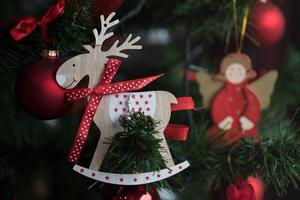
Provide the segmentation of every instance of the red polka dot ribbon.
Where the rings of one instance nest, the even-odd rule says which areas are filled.
[[[86,88],[74,89],[70,91],[66,94],[68,101],[76,101],[90,96],[88,104],[85,111],[72,147],[68,157],[69,161],[76,163],[78,160],[85,144],[87,139],[90,127],[97,109],[102,97],[105,95],[109,95],[124,92],[133,91],[141,89],[153,81],[162,76],[162,75],[153,76],[145,78],[137,79],[114,83],[111,83],[119,68],[121,64],[121,61],[116,59],[110,59],[107,64],[105,69],[102,74],[99,85],[95,88]]]

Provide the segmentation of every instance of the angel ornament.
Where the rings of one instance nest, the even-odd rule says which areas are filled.
[[[211,109],[211,116],[213,123],[213,125],[210,130],[210,135],[213,135],[220,131],[224,132],[224,139],[228,140],[228,142],[233,142],[243,137],[252,137],[259,141],[260,136],[258,129],[258,125],[260,121],[261,111],[269,106],[270,102],[270,97],[274,89],[274,85],[278,75],[277,71],[273,70],[251,83],[247,82],[256,77],[256,73],[252,68],[251,59],[246,54],[240,53],[230,53],[223,58],[220,65],[219,73],[213,76],[203,72],[198,72],[196,79],[200,86],[200,93],[203,98],[203,106]]]

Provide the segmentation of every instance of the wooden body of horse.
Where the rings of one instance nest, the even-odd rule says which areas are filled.
[[[112,95],[104,96],[100,103],[94,119],[95,124],[97,125],[101,132],[100,138],[95,152],[89,168],[93,170],[99,170],[100,167],[109,147],[109,144],[106,144],[107,138],[112,138],[118,132],[122,130],[119,124],[119,118],[122,114],[126,114],[130,111],[141,111],[148,115],[152,117],[156,120],[160,122],[157,128],[158,133],[156,136],[160,139],[162,139],[162,146],[164,150],[161,153],[167,167],[171,167],[175,165],[173,160],[164,135],[164,130],[168,124],[170,119],[171,111],[171,104],[176,104],[177,100],[174,95],[168,92],[164,91],[153,91],[149,92],[141,92],[123,93]]]
[[[151,116],[160,123],[156,130],[159,132],[156,136],[162,140],[162,146],[164,149],[161,154],[168,168],[175,166],[164,135],[164,130],[168,124],[171,112],[171,104],[176,104],[177,100],[171,93],[163,91],[152,91],[154,92],[123,93],[112,95],[104,96],[101,100],[93,120],[99,128],[101,132],[100,138],[97,147],[90,165],[90,170],[99,170],[100,167],[109,147],[109,144],[104,143],[108,138],[112,138],[117,132],[121,131],[119,120],[120,115],[133,111],[141,110],[147,115]],[[115,34],[109,31],[111,27],[112,27],[119,23],[119,20],[112,20],[115,14],[116,13],[111,13],[108,17],[100,16],[101,24],[100,34],[96,28],[93,31],[95,38],[95,46],[83,45],[83,47],[89,52],[78,55],[64,62],[57,71],[56,78],[59,85],[64,88],[71,89],[75,87],[81,79],[87,76],[89,77],[89,84],[88,88],[96,88],[101,81],[102,73],[106,69],[106,65],[109,61],[110,57],[126,58],[130,55],[123,51],[132,50],[137,50],[142,49],[142,46],[137,44],[141,37],[132,38],[131,33],[122,44],[117,39],[109,49],[104,51],[102,48],[104,42]],[[109,63],[113,66],[122,64],[120,63],[122,62],[114,59],[113,63]],[[140,102],[136,104],[138,98]],[[79,151],[76,155],[79,156]],[[92,104],[91,105],[96,106],[96,104]],[[122,96],[124,98],[120,100]],[[88,114],[86,117],[90,117]]]

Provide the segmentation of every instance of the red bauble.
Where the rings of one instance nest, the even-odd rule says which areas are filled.
[[[239,179],[235,181],[235,184],[231,184],[227,186],[226,192],[227,200],[256,200],[256,199],[253,187],[247,181],[240,179]]]
[[[158,193],[156,189],[152,186],[148,185],[128,186],[107,185],[100,189],[103,196],[103,199],[108,200],[160,200],[159,194]]]
[[[264,198],[264,184],[262,180],[258,177],[250,176],[247,181],[253,188],[255,194],[256,200],[263,200]]]
[[[236,180],[235,184],[228,185],[228,186],[217,191],[218,192],[213,195],[215,195],[215,199],[220,200],[263,200],[264,198],[264,184],[262,180],[258,177],[251,176],[246,180],[248,181],[240,179]]]
[[[55,77],[56,72],[61,63],[56,57],[50,57],[36,60],[28,66],[23,70],[18,78],[16,85],[16,92],[18,100],[21,105],[25,111],[36,118],[45,120],[54,119],[60,117],[67,112],[70,108],[72,104],[65,99],[65,89],[61,88],[57,83]]]
[[[284,34],[285,30],[285,20],[284,16],[282,12],[278,7],[271,3],[270,2],[266,3],[259,2],[254,5],[254,6],[251,11],[250,17],[250,21],[254,24],[252,26],[252,30],[254,33],[256,38],[259,42],[260,44],[265,45],[270,45],[275,43],[280,39],[281,39]]]
[[[95,10],[95,14],[98,16],[102,15],[107,16],[111,13],[115,11],[123,4],[124,0],[92,0],[93,4],[95,4],[95,6],[93,6],[94,10]]]

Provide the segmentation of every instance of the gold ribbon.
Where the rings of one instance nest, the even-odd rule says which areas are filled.
[[[248,21],[249,9],[249,5],[248,2],[245,8],[244,13],[244,14],[242,22],[241,33],[240,32],[240,37],[239,39],[238,32],[238,28],[237,11],[237,2],[236,0],[232,0],[233,12],[233,23],[235,35],[235,41],[236,51],[239,53],[241,53],[245,37],[246,33],[247,25]]]
[[[246,33],[247,25],[248,21],[249,9],[249,5],[247,4],[245,8],[244,13],[242,24],[241,32],[240,37],[240,41],[239,48],[237,50],[238,53],[241,53],[243,46],[244,41]]]
[[[237,15],[237,5],[236,0],[232,0],[233,4],[233,23],[235,34],[235,44],[237,50],[238,48],[238,30]]]

